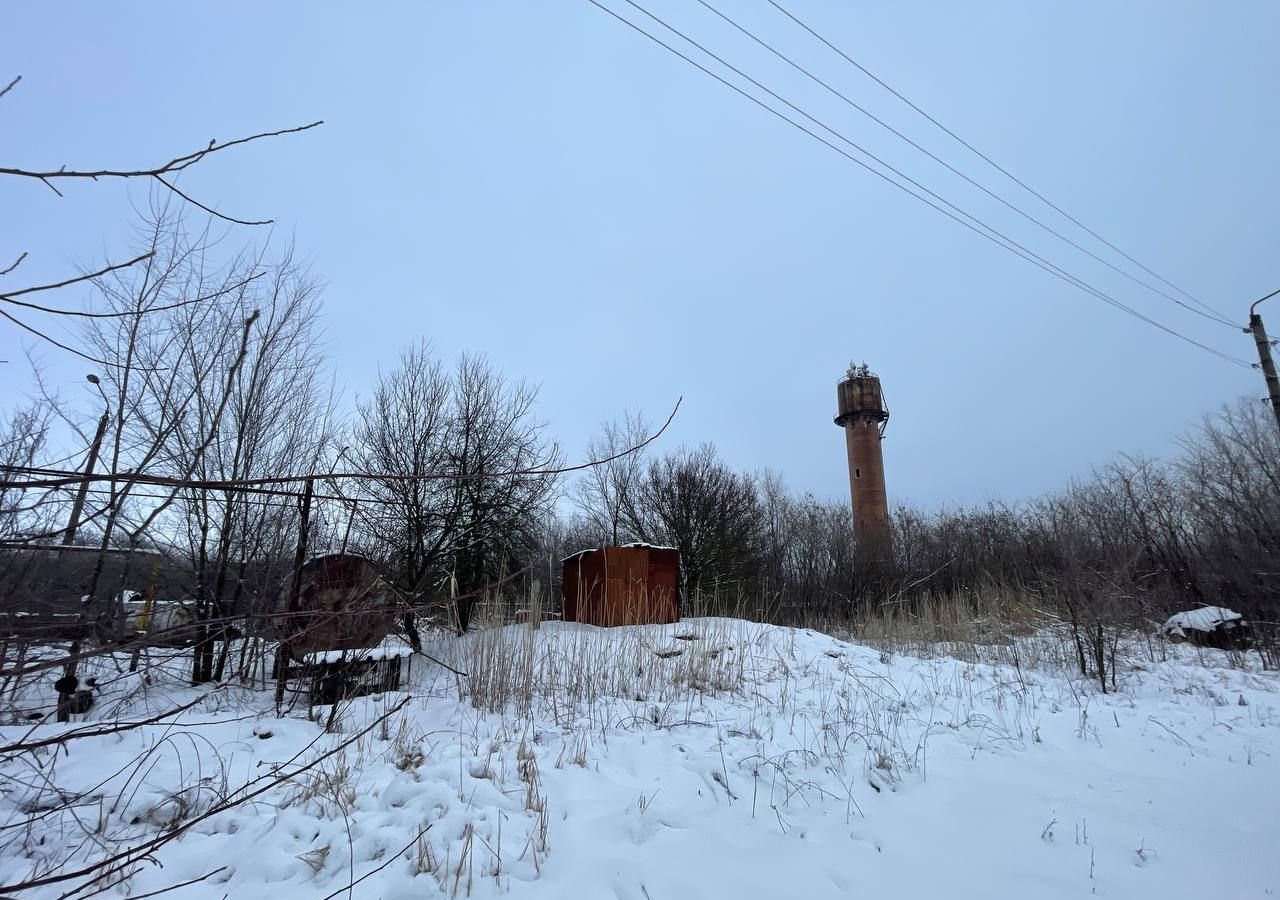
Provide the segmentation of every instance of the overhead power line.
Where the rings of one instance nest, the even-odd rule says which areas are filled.
[[[49,467],[23,466],[0,464],[0,473],[13,475],[57,477],[66,480],[67,484],[50,490],[59,490],[84,481],[86,476],[79,471]],[[302,496],[302,491],[252,486],[235,486],[218,488],[222,492],[233,494],[235,503],[254,502],[277,507],[283,504],[265,500],[248,501],[243,495],[263,495],[297,499]],[[350,497],[341,495],[313,493],[313,499],[343,502],[357,502],[394,505],[395,501],[368,498]],[[173,492],[165,493],[144,492],[134,489],[128,491],[128,498],[169,500],[174,496]],[[90,494],[114,497],[125,493],[122,489],[118,490],[107,488],[85,488]],[[176,491],[187,490],[183,487],[175,487]],[[116,480],[128,480],[121,476]]]
[[[313,483],[319,481],[334,482],[345,479],[386,483],[441,482],[477,482],[501,478],[556,476],[595,468],[640,451],[665,433],[676,416],[684,398],[680,396],[660,428],[638,443],[611,455],[569,465],[533,467],[490,472],[405,474],[380,472],[339,471],[221,479],[206,479],[127,471],[102,474],[85,474],[73,473],[31,478],[27,480],[0,480],[0,489],[44,489],[106,482],[128,484],[130,491],[136,485],[215,490],[279,487],[283,485]],[[354,499],[339,496],[335,499],[347,501]],[[0,470],[20,467],[0,466]]]
[[[1008,200],[935,154],[834,87],[714,6],[706,0],[697,0],[698,3],[759,45],[840,99],[848,105],[966,182],[1048,233],[1133,282],[1195,314],[1224,325],[1234,330],[1237,326],[1229,320],[1214,313],[1201,310],[1109,261]]]
[[[1157,273],[1085,224],[974,146],[843,51],[837,46],[774,0],[767,0],[771,5],[815,38],[964,147],[1022,188],[1094,238],[1168,287],[1176,291],[1222,321],[1227,321],[1227,317],[1218,310]]]
[[[632,0],[625,1],[650,18],[833,136],[930,196],[923,196],[843,149],[697,61],[597,0],[587,0],[593,5],[767,111],[885,181],[979,235],[1108,304],[1154,327],[1235,365],[1248,368],[1247,362],[1194,339],[1140,312],[1042,257],[953,204],[762,84]]]

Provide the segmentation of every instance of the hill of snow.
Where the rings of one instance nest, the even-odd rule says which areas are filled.
[[[429,642],[427,651],[469,677],[417,657],[407,692],[355,699],[340,709],[333,734],[325,731],[328,707],[276,717],[270,692],[227,688],[210,693],[182,686],[182,660],[151,676],[112,674],[89,720],[139,722],[191,702],[190,710],[136,728],[0,758],[0,883],[46,882],[17,896],[47,898],[75,895],[138,896],[190,881],[164,896],[199,898],[270,896],[275,900],[439,896],[685,900],[869,896],[1000,898],[1107,896],[1122,898],[1266,897],[1280,894],[1280,724],[1278,675],[1229,665],[1227,654],[1163,647],[1144,663],[1131,654],[1115,694],[1061,672],[896,656],[811,631],[704,618],[667,626],[608,630],[556,623],[511,627]],[[4,744],[98,727],[90,723],[0,727]],[[119,858],[111,873],[89,887],[90,875],[63,877],[110,856]]]

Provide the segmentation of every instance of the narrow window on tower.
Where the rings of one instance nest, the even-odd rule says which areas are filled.
[[[860,468],[855,468],[855,478],[860,478]]]

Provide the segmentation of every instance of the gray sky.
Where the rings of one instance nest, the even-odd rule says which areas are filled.
[[[0,36],[0,79],[25,78],[0,104],[0,164],[35,167],[152,165],[208,142],[325,118],[323,129],[222,154],[189,173],[183,187],[235,216],[276,218],[276,237],[293,237],[324,283],[330,353],[348,398],[362,392],[405,343],[425,335],[446,358],[464,349],[487,352],[506,372],[542,383],[542,412],[573,457],[603,420],[633,407],[660,421],[681,393],[686,402],[665,446],[711,439],[735,467],[778,467],[792,487],[838,498],[847,490],[842,436],[833,425],[834,384],[852,358],[880,372],[893,415],[885,448],[890,497],[930,506],[1041,493],[1126,451],[1167,454],[1176,436],[1222,403],[1263,392],[1261,379],[1121,313],[976,236],[763,111],[582,0],[551,3],[357,4],[86,4],[54,21],[38,3],[11,8]],[[786,0],[783,5],[974,145],[1158,273],[1242,322],[1249,300],[1280,286],[1274,243],[1280,231],[1276,36],[1280,5],[1272,2],[844,3]],[[1106,269],[985,197],[761,50],[691,0],[653,0],[644,4],[844,134],[1020,242],[1145,314],[1242,359],[1254,358],[1245,334],[1194,315]],[[32,254],[9,286],[62,277],[72,266],[122,254],[140,187],[73,184],[61,200],[41,184],[0,181],[0,268],[22,249]],[[711,2],[953,164],[1061,230],[1072,229],[760,0]],[[29,379],[16,330],[0,324],[4,405]],[[74,396],[86,366],[46,350],[53,380]],[[622,0],[601,0],[636,21],[643,17]]]

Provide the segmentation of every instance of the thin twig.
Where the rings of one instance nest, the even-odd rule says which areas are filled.
[[[0,748],[0,755],[15,752],[24,752],[55,744],[61,745],[68,741],[75,739],[115,734],[133,730],[145,726],[155,724],[167,718],[178,715],[194,707],[222,688],[219,687],[196,698],[190,702],[156,715],[148,719],[104,728],[72,730],[38,741],[19,741]]]
[[[130,897],[129,900],[144,900],[147,898],[153,897],[197,883],[204,881],[226,870],[228,867],[224,865],[204,875],[157,890],[143,894]]]
[[[457,669],[429,654],[423,651],[416,651],[421,655],[440,666],[453,673],[463,677],[470,677],[468,673]]]
[[[3,270],[0,270],[0,276],[7,275],[12,272],[24,261],[28,254],[26,251],[22,251],[14,263]]]
[[[176,187],[173,183],[169,182],[159,174],[152,176],[171,191],[187,202],[216,217],[235,224],[254,226],[271,224],[275,221],[271,219],[257,221],[249,220],[242,220],[217,211],[196,200]]]
[[[387,860],[377,867],[359,878],[351,881],[347,884],[327,895],[321,900],[331,900],[345,891],[349,891],[356,885],[386,868],[405,853],[409,851],[417,842],[433,825],[429,824],[418,832],[413,839],[398,852],[390,856]]]
[[[76,869],[26,881],[0,886],[0,892],[16,892],[67,881],[89,875],[96,880],[120,867],[148,856],[158,848],[179,838],[196,825],[214,816],[243,804],[318,765],[361,739],[384,721],[405,707],[411,698],[406,698],[349,738],[287,775],[271,779],[263,786],[247,793],[242,797],[216,805],[193,819],[141,844],[123,850],[111,857]]]
[[[238,289],[263,276],[266,272],[260,272],[210,294],[158,306],[149,306],[140,309],[115,312],[101,312],[69,310],[41,305],[12,299],[16,295],[35,291],[52,289],[94,278],[104,273],[100,272],[72,279],[59,285],[50,285],[27,289],[9,294],[0,294],[0,300],[34,310],[51,314],[75,317],[103,319],[137,317],[184,307],[212,300]],[[142,257],[124,265],[131,265],[147,257]],[[113,266],[103,271],[110,271],[124,266]]]
[[[16,318],[0,308],[0,316],[6,319],[39,338],[59,348],[98,365],[117,368],[124,368],[123,366],[92,356],[67,345]]]
[[[111,264],[97,271],[80,275],[64,281],[26,288],[19,290],[5,292],[1,297],[12,302],[12,298],[32,293],[59,289],[77,283],[91,280],[114,271],[130,267],[148,259],[154,256],[154,251],[139,256],[126,262],[117,264]]]

